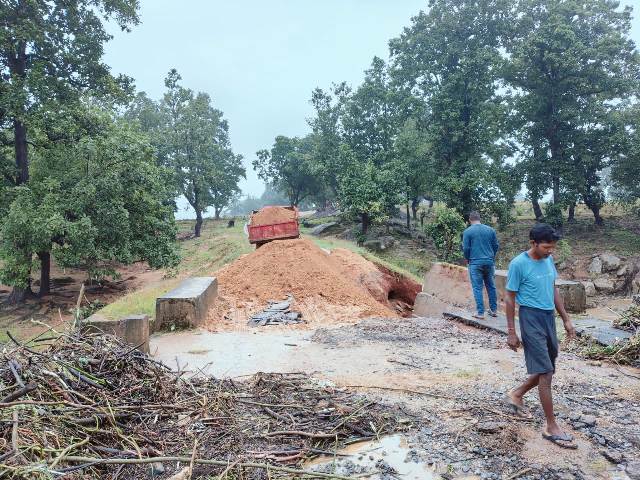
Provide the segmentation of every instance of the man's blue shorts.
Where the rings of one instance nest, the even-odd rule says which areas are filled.
[[[544,310],[523,306],[519,306],[519,320],[527,370],[528,374],[534,374],[551,373],[555,372],[555,362],[559,352],[554,310]]]

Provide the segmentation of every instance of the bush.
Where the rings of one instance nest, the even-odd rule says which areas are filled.
[[[432,239],[436,248],[438,258],[443,261],[452,262],[462,257],[461,249],[462,233],[466,226],[463,218],[454,208],[442,207],[436,210],[433,220],[426,226],[425,231]]]
[[[545,217],[545,221],[555,229],[562,229],[563,224],[564,222],[563,209],[561,205],[557,203],[548,203],[545,207],[545,212],[544,210]]]

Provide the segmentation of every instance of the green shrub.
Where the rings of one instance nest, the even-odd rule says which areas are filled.
[[[466,226],[463,218],[455,209],[446,207],[441,207],[436,210],[433,220],[425,227],[426,233],[431,237],[435,245],[438,258],[443,261],[452,262],[462,257],[461,250],[462,233]]]

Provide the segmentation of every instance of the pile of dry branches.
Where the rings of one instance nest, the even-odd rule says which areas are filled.
[[[0,357],[0,478],[148,478],[150,468],[161,462],[164,472],[153,478],[169,478],[181,469],[186,479],[237,472],[236,478],[274,478],[280,476],[302,478],[308,475],[298,467],[305,460],[323,453],[331,453],[347,443],[399,430],[398,414],[355,394],[313,384],[302,374],[260,374],[241,382],[173,371],[111,335],[65,335],[46,339],[47,347],[34,347],[43,337],[22,345],[17,342],[5,346]],[[323,477],[319,472],[308,477]]]

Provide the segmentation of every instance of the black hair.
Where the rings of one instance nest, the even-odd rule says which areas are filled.
[[[559,241],[561,237],[556,231],[553,227],[548,224],[543,223],[539,223],[534,226],[530,231],[529,235],[529,239],[537,243],[550,242],[554,242]]]
[[[481,217],[479,212],[474,210],[469,213],[469,217],[468,217],[470,221],[480,221]]]

